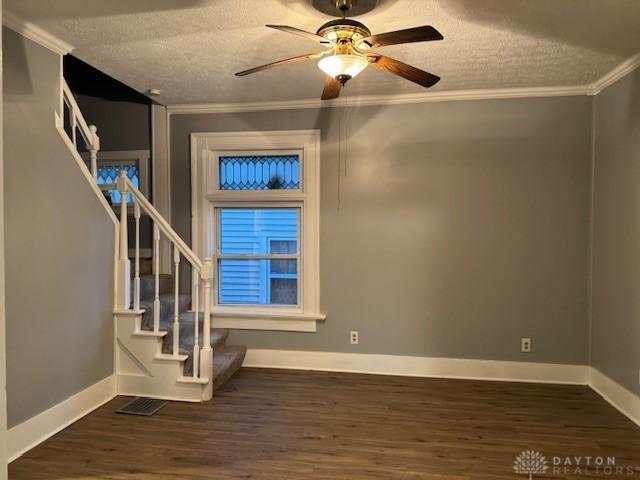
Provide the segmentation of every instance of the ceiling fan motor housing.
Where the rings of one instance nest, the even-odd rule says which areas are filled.
[[[355,20],[349,19],[338,19],[327,22],[318,29],[317,34],[335,43],[338,50],[343,50],[338,53],[351,53],[346,51],[358,49],[361,47],[361,42],[366,48],[366,44],[360,41],[371,36],[370,30],[363,24]]]

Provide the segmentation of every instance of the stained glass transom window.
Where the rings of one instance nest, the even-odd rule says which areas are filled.
[[[97,172],[97,185],[113,185],[108,191],[111,201],[113,205],[119,205],[121,202],[121,195],[115,186],[117,184],[121,169],[122,170],[126,171],[127,175],[134,186],[138,189],[140,188],[140,173],[138,165],[130,164],[111,164],[107,165],[99,165]],[[133,196],[131,193],[127,193],[127,204],[133,204]]]
[[[291,190],[300,189],[300,159],[298,155],[270,155],[268,156],[220,156],[219,161],[219,168],[220,190],[263,190],[286,189]]]

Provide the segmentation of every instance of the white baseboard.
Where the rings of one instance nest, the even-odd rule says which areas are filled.
[[[587,385],[589,376],[589,367],[578,365],[555,364],[503,361],[420,357],[368,354],[360,354],[329,352],[271,350],[265,349],[249,349],[243,365],[249,367],[294,369],[405,376],[451,378],[484,380],[572,384]]]
[[[13,461],[48,438],[52,436],[113,398],[116,393],[115,375],[112,375],[104,379],[58,404],[24,422],[9,429],[7,435],[7,456],[9,462]]]
[[[601,372],[595,368],[590,367],[590,377],[589,386],[609,403],[635,423],[640,426],[640,398],[636,395]]]

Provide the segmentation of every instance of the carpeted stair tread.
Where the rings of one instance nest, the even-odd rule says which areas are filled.
[[[153,300],[155,293],[155,275],[140,275],[140,296],[141,300]],[[173,293],[174,287],[173,276],[168,274],[159,274],[159,291],[160,295],[165,294]],[[131,283],[132,294],[133,296],[133,280]]]
[[[191,313],[191,321],[180,319],[180,332],[179,353],[190,355],[193,353],[194,339],[194,324],[193,313]],[[211,329],[211,348],[216,349],[221,348],[224,344],[229,334],[229,329]],[[163,339],[162,353],[173,353],[173,324],[168,328],[168,333]],[[199,342],[202,346],[202,322],[199,322]]]
[[[214,380],[213,389],[216,390],[226,382],[236,371],[240,369],[244,360],[246,353],[246,347],[242,346],[225,346],[222,348],[214,351],[213,366],[213,372]]]
[[[172,327],[174,315],[174,305],[175,301],[174,294],[163,294],[159,296],[160,304],[160,330],[167,330]],[[142,330],[153,330],[154,316],[153,312],[154,306],[154,298],[142,300],[141,298],[140,306],[142,310],[145,310],[142,321]],[[184,312],[191,306],[191,296],[187,294],[180,294],[178,298],[179,300],[179,312]]]

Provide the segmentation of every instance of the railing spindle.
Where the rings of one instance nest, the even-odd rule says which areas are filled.
[[[174,312],[173,335],[173,355],[179,355],[179,317],[180,313],[179,304],[179,275],[180,253],[178,247],[174,245],[174,263],[175,267],[174,278]]]
[[[139,204],[136,200],[134,203],[135,231],[135,256],[134,279],[134,309],[139,312],[140,309],[140,239],[140,218],[141,214]]]
[[[193,267],[193,277],[192,300],[195,318],[194,333],[193,360],[193,378],[197,377],[199,373],[199,358],[200,354],[199,339],[199,273]]]
[[[156,253],[154,260],[155,291],[154,296],[154,331],[157,332],[159,331],[160,323],[160,307],[159,292],[160,288],[159,279],[159,255]],[[158,225],[154,221],[154,253],[159,251],[160,235],[160,231]]]
[[[211,312],[212,290],[213,268],[213,262],[211,258],[205,258],[203,265],[201,275],[204,287],[203,292],[204,296],[203,329],[203,346],[201,351],[200,368],[200,377],[211,379],[212,373],[212,362],[211,339],[210,340],[211,330],[210,320]]]
[[[128,236],[127,221],[128,217],[127,202],[127,179],[126,172],[122,171],[119,178],[118,187],[121,196],[120,215],[120,222],[119,231],[120,235],[119,248],[120,266],[119,270],[120,280],[120,287],[123,289],[122,294],[122,303],[121,307],[125,310],[129,309],[131,304],[130,297],[130,262],[128,256]]]
[[[97,180],[97,154],[100,149],[100,142],[99,138],[97,134],[97,127],[94,125],[90,125],[89,128],[91,135],[90,140],[91,144],[89,149],[91,161],[91,172],[93,177],[96,182]]]
[[[71,124],[70,124],[72,132],[72,140],[73,146],[77,148],[77,122],[76,113],[71,106],[70,111],[70,116]]]

